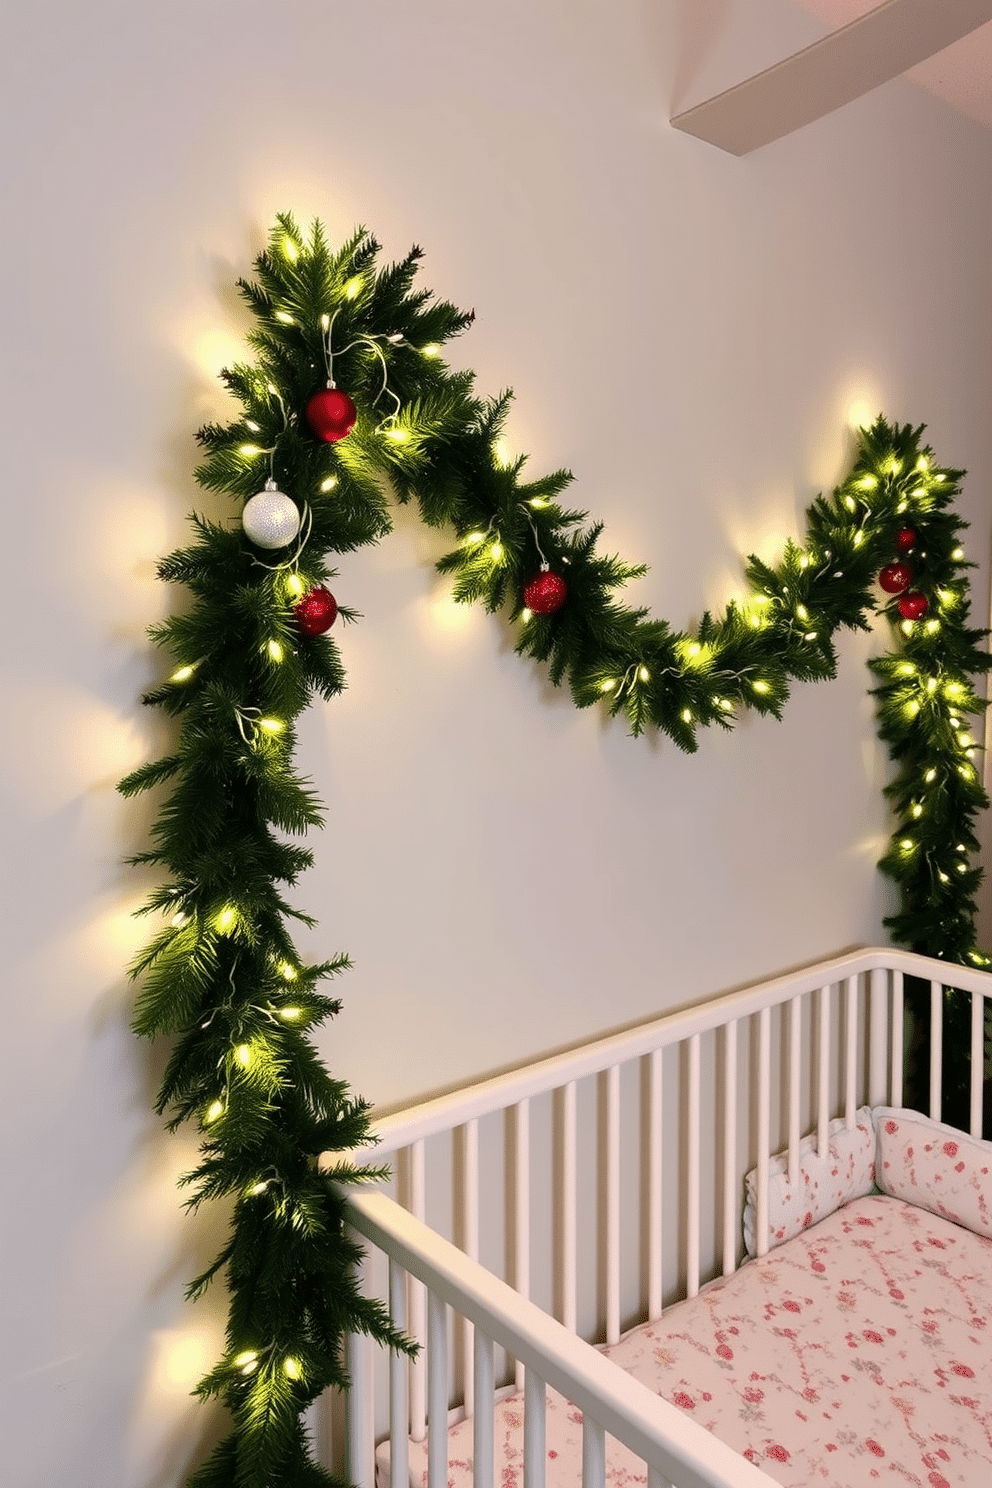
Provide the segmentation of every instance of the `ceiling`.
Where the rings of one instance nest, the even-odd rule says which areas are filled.
[[[948,103],[961,113],[992,130],[992,21],[908,71],[905,76]],[[830,30],[835,30],[875,8],[878,0],[793,0],[799,7],[823,21]]]

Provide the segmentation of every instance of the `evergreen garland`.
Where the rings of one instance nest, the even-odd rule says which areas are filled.
[[[179,720],[176,752],[131,773],[119,786],[125,795],[168,784],[148,849],[131,859],[168,875],[142,908],[167,920],[135,963],[137,1033],[176,1039],[156,1106],[173,1128],[192,1120],[201,1132],[201,1161],[187,1177],[191,1207],[220,1196],[234,1203],[229,1238],[214,1264],[189,1287],[195,1297],[221,1272],[231,1293],[225,1353],[198,1391],[225,1402],[233,1429],[190,1481],[198,1488],[299,1488],[333,1481],[312,1459],[301,1414],[326,1386],[345,1386],[341,1338],[357,1329],[394,1348],[409,1348],[380,1305],[361,1296],[355,1283],[357,1252],[343,1230],[343,1193],[376,1174],[350,1158],[370,1137],[369,1108],[323,1069],[310,1036],[340,1005],[318,988],[348,965],[346,957],[306,965],[288,933],[291,920],[313,923],[283,897],[313,857],[291,839],[322,821],[316,794],[294,771],[295,721],[315,694],[329,700],[342,690],[345,675],[335,640],[299,628],[299,599],[334,576],[324,557],[379,540],[391,527],[385,489],[417,505],[426,524],[453,529],[457,544],[438,567],[453,577],[455,597],[508,615],[520,654],[545,664],[581,708],[596,704],[624,717],[633,734],[656,728],[692,752],[701,726],[731,727],[743,708],[780,716],[793,680],[823,680],[836,674],[835,632],[864,627],[879,607],[892,622],[896,649],[873,661],[881,733],[899,770],[888,790],[896,825],[881,867],[900,887],[900,910],[886,922],[898,943],[950,961],[990,964],[975,945],[975,816],[986,804],[967,722],[987,706],[973,685],[991,664],[971,626],[961,520],[951,506],[963,472],[937,466],[919,428],[878,421],[862,433],[855,467],[834,494],[811,503],[803,543],[789,542],[777,567],[748,559],[749,596],[686,633],[618,601],[617,590],[644,570],[600,551],[601,526],[558,502],[572,477],[564,470],[527,481],[522,458],[506,463],[498,449],[510,397],[477,398],[471,373],[451,372],[439,353],[473,318],[414,285],[420,251],[381,269],[378,243],[362,229],[335,252],[315,222],[306,241],[291,215],[280,215],[253,279],[238,285],[257,323],[249,338],[255,359],[221,374],[242,408],[235,422],[203,427],[199,484],[236,502],[232,526],[193,514],[194,541],[160,562],[159,576],[189,588],[193,606],[150,631],[172,658],[172,675],[144,698]],[[247,539],[239,512],[270,474],[305,518],[300,542],[273,557]],[[334,378],[358,408],[354,430],[334,443],[314,435],[303,413],[328,373],[331,346]],[[915,588],[928,605],[924,618],[901,619],[896,596],[881,603],[874,579],[908,541]],[[558,576],[563,603],[544,615],[525,608],[523,590],[542,572]]]

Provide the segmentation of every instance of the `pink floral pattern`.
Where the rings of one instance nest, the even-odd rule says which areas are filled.
[[[617,1363],[788,1488],[977,1488],[992,1481],[992,1373],[988,1364],[992,1313],[992,1242],[920,1208],[876,1194],[857,1200],[791,1241],[705,1289],[697,1299],[670,1308],[661,1321],[636,1328],[607,1352]],[[575,1488],[581,1480],[581,1413],[560,1396],[548,1391],[547,1482],[550,1488]],[[497,1488],[522,1488],[522,1401],[514,1394],[495,1408]],[[466,1420],[450,1432],[448,1488],[470,1488],[473,1423]],[[644,1464],[608,1437],[607,1480],[612,1488],[632,1488],[645,1482]],[[426,1486],[426,1444],[410,1444],[410,1488]],[[388,1445],[379,1453],[380,1485],[388,1485]]]
[[[876,1144],[875,1129],[872,1110],[865,1105],[856,1112],[854,1126],[848,1130],[843,1118],[832,1119],[828,1128],[828,1151],[821,1157],[815,1136],[807,1136],[800,1141],[798,1182],[794,1186],[789,1183],[787,1152],[776,1154],[769,1161],[768,1209],[769,1213],[768,1250],[773,1248],[821,1220],[843,1205],[873,1191]],[[743,1224],[745,1248],[748,1255],[756,1256],[757,1173],[753,1170],[746,1175]]]
[[[910,1110],[877,1108],[877,1184],[884,1192],[925,1208],[985,1236],[992,1237],[992,1144]]]

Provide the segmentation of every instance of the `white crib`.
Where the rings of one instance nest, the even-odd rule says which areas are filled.
[[[859,1105],[903,1105],[904,976],[931,983],[930,1115],[940,1116],[944,987],[950,984],[971,996],[970,1128],[979,1137],[982,1123],[984,999],[992,997],[992,976],[891,949],[857,951],[723,996],[395,1113],[376,1122],[379,1157],[395,1169],[390,1187],[363,1191],[349,1201],[350,1221],[366,1248],[366,1285],[387,1298],[394,1318],[422,1346],[416,1361],[388,1356],[362,1336],[350,1339],[345,1471],[356,1488],[375,1488],[377,1443],[389,1441],[388,1468],[380,1447],[379,1488],[409,1488],[408,1440],[427,1440],[428,1488],[447,1485],[448,1428],[460,1416],[472,1417],[473,1488],[494,1484],[493,1400],[500,1388],[522,1391],[524,1488],[541,1488],[545,1480],[545,1398],[549,1386],[582,1412],[582,1488],[604,1488],[607,1433],[642,1459],[648,1488],[757,1488],[774,1480],[589,1345],[615,1342],[631,1324],[659,1318],[671,1302],[696,1295],[707,1278],[734,1273],[742,1258],[741,1221],[745,1172],[756,1166],[758,1255],[767,1250],[769,1154],[787,1148],[789,1177],[797,1176],[801,1136],[812,1130],[823,1153],[832,1117],[852,1128]]]

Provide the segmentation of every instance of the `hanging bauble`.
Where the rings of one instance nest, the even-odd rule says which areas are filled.
[[[242,521],[245,533],[253,543],[262,548],[273,549],[284,547],[296,537],[300,527],[300,513],[292,499],[277,489],[272,479],[266,481],[264,490],[249,499],[244,508]]]
[[[349,396],[336,387],[328,387],[314,395],[307,404],[306,413],[307,420],[315,434],[327,442],[336,442],[349,434],[354,426],[357,416],[356,407]]]
[[[896,538],[896,544],[897,548],[900,553],[908,553],[914,548],[918,540],[918,535],[915,530],[909,527],[904,527],[898,531]]]
[[[332,626],[337,616],[338,607],[333,595],[324,586],[317,586],[308,592],[301,601],[294,606],[294,614],[300,629],[306,635],[314,636],[322,634]]]
[[[533,614],[548,615],[555,613],[564,604],[567,597],[567,585],[562,578],[545,567],[526,583],[523,593],[524,604]]]
[[[898,608],[904,619],[913,621],[922,618],[929,608],[929,601],[925,595],[917,591],[913,591],[902,595],[898,601]]]
[[[909,588],[913,578],[912,571],[906,563],[894,562],[883,567],[878,576],[878,581],[882,589],[891,594],[901,594]]]

